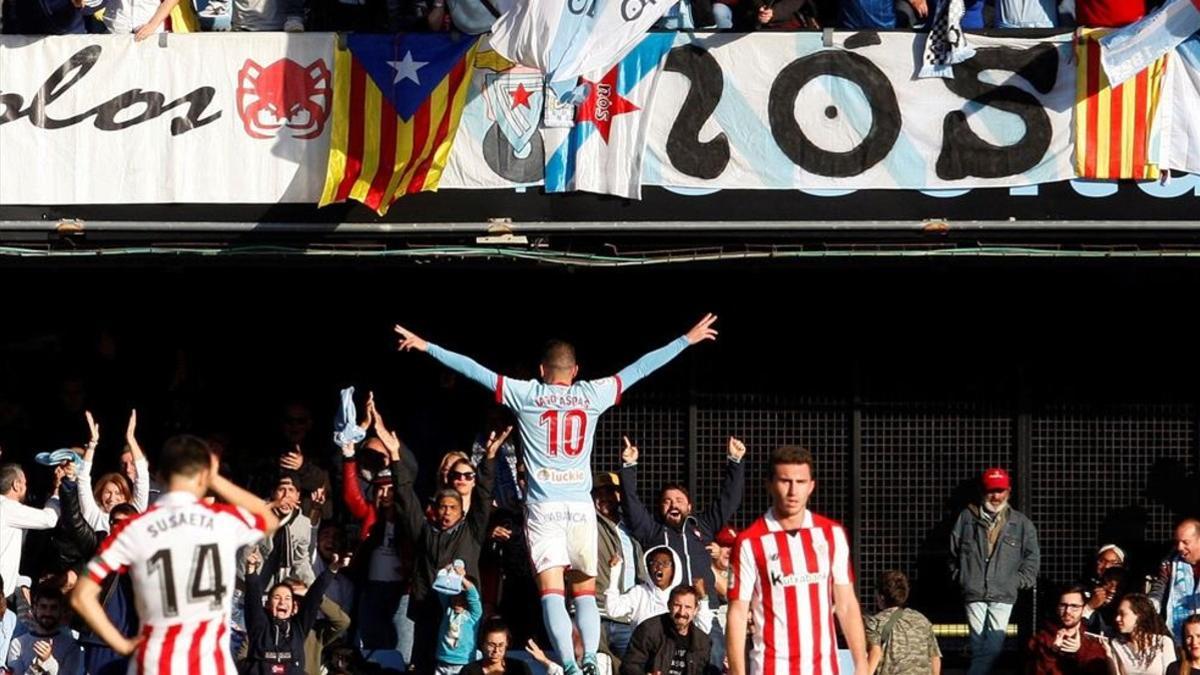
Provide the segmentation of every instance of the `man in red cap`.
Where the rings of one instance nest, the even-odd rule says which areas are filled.
[[[1011,482],[1008,472],[1001,468],[989,468],[981,478],[982,498],[979,504],[971,504],[960,514],[951,535],[950,562],[952,575],[962,590],[969,627],[969,637],[972,657],[968,675],[985,675],[990,672],[1003,647],[1008,621],[1020,590],[1034,588],[1037,579],[1040,557],[1036,528],[1027,517],[1010,506]]]

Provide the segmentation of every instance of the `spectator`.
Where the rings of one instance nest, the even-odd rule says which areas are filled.
[[[454,595],[437,588],[443,611],[438,634],[436,659],[437,663],[436,675],[456,675],[474,658],[477,626],[482,616],[482,606],[477,588],[465,575],[461,580],[461,591]]]
[[[534,640],[530,638],[527,642],[526,650],[545,670],[546,675],[565,675],[565,669],[560,665],[552,661],[540,648]],[[601,675],[617,675],[610,655],[601,652],[597,654],[596,663],[596,674]],[[578,628],[573,628],[572,640],[574,655],[577,663],[582,659],[584,651]]]
[[[149,495],[149,473],[148,464],[136,438],[136,411],[131,411],[125,437],[129,454],[133,457],[133,470],[141,477],[132,483],[127,482],[125,476],[119,473],[108,473],[101,477],[93,487],[91,474],[93,467],[95,451],[99,441],[100,429],[89,413],[87,417],[91,437],[84,452],[78,478],[79,499],[84,519],[97,531],[109,530],[109,514],[114,506],[121,503],[132,503],[138,512],[147,510]]]
[[[80,6],[75,0],[45,0],[33,2],[19,0],[11,4],[12,14],[12,32],[36,35],[56,35],[83,34],[87,33],[86,24],[94,10]]]
[[[1176,660],[1175,647],[1166,626],[1147,596],[1140,594],[1130,594],[1121,600],[1115,620],[1118,633],[1109,643],[1109,659],[1111,672],[1127,675],[1164,675],[1168,666]]]
[[[650,618],[667,612],[670,593],[672,589],[683,584],[682,565],[677,553],[667,546],[662,545],[649,549],[645,554],[645,567],[648,575],[647,580],[624,593],[620,593],[617,587],[610,584],[605,593],[605,604],[610,616],[627,619],[634,628]],[[697,625],[707,634],[711,634],[712,615],[707,603],[695,615]],[[619,556],[615,555],[609,561],[611,577],[617,575],[622,563]],[[697,579],[697,588],[700,598],[705,600],[703,579]]]
[[[1200,613],[1200,520],[1189,518],[1179,523],[1174,531],[1175,553],[1163,561],[1158,574],[1151,586],[1149,596],[1154,605],[1165,617],[1171,635],[1182,640],[1182,623],[1188,616]]]
[[[307,635],[304,645],[305,661],[305,672],[309,675],[322,675],[324,652],[342,638],[351,627],[352,620],[343,607],[332,599],[329,591],[338,580],[344,578],[343,574],[333,574],[333,579],[320,602],[317,620]],[[307,593],[307,588],[303,582],[298,579],[292,579],[288,581],[292,589],[293,596],[302,605]],[[331,565],[323,569],[322,574],[332,568],[332,560]],[[346,554],[348,560],[351,554]]]
[[[279,526],[272,537],[264,539],[256,544],[264,558],[278,550],[277,561],[268,584],[274,586],[286,578],[294,577],[310,585],[315,581],[310,555],[311,551],[312,522],[300,512],[300,494],[293,477],[285,474],[279,478],[271,499],[271,507],[279,521]]]
[[[952,576],[960,586],[968,620],[971,662],[967,675],[987,675],[1003,647],[1008,621],[1019,590],[1034,588],[1037,579],[1040,557],[1036,528],[1028,518],[1010,506],[1011,485],[1009,474],[1003,468],[991,468],[984,472],[982,478],[983,498],[979,504],[970,504],[959,516],[951,534],[950,561]]]
[[[1084,587],[1092,590],[1083,610],[1083,617],[1088,626],[1088,630],[1094,633],[1104,632],[1098,629],[1103,626],[1104,620],[1096,611],[1112,606],[1113,601],[1118,598],[1110,591],[1113,580],[1111,576],[1107,582],[1104,577],[1107,570],[1115,568],[1124,569],[1125,555],[1123,550],[1114,544],[1106,544],[1097,551],[1093,568],[1086,573]]]
[[[507,652],[511,639],[511,635],[506,625],[497,618],[485,623],[481,633],[483,658],[479,661],[469,664],[460,671],[460,675],[532,675],[529,667],[524,661],[507,656]]]
[[[28,485],[25,473],[19,464],[0,464],[0,577],[5,585],[0,590],[0,596],[9,597],[16,588],[24,544],[25,532],[29,530],[45,530],[55,527],[59,513],[49,505],[41,510],[24,505]]]
[[[314,574],[318,575],[331,565],[335,555],[344,557],[347,552],[346,540],[340,525],[334,522],[325,522],[318,528],[317,541],[312,559]],[[349,574],[337,574],[333,579],[326,593],[326,598],[340,607],[348,609],[354,607],[355,588]],[[323,606],[322,611],[332,618]]]
[[[756,30],[766,29],[773,30],[817,30],[821,28],[816,5],[812,0],[750,0],[741,4],[746,5],[747,16],[746,23]]]
[[[694,587],[680,584],[670,592],[668,612],[641,623],[635,630],[628,650],[622,662],[620,675],[697,675],[708,672],[721,672],[716,668],[708,665],[711,648],[708,635],[694,626],[698,611],[704,604],[704,599]]]
[[[484,594],[485,613],[489,615],[497,613],[506,618],[510,634],[510,643],[519,643],[539,635],[543,625],[541,611],[529,611],[528,598],[537,597],[538,592],[531,565],[529,545],[525,533],[523,508],[513,511],[495,508],[491,520],[487,545],[481,555],[481,574],[490,575],[494,587]]]
[[[713,542],[706,547],[712,559],[712,570],[714,578],[714,586],[713,593],[717,595],[720,603],[715,613],[715,618],[723,633],[726,622],[728,592],[732,578],[732,570],[730,562],[730,555],[737,538],[737,530],[731,523],[727,523],[716,535]]]
[[[63,535],[55,538],[60,557],[71,567],[79,570],[92,557],[100,544],[119,524],[139,513],[133,504],[127,502],[114,505],[108,514],[108,528],[98,531],[84,519],[80,503],[78,483],[65,479],[60,490],[62,512],[56,529]],[[136,634],[140,625],[135,610],[132,582],[128,574],[115,574],[107,577],[101,587],[101,597],[104,610],[110,621],[126,635]],[[100,637],[89,629],[81,633],[79,640],[83,650],[83,668],[90,675],[119,675],[126,672],[128,659],[115,651]]]
[[[985,26],[984,8],[987,0],[964,0],[964,13],[960,22],[961,28],[969,30],[982,30]],[[941,5],[949,0],[935,0],[929,8],[929,16],[932,17],[936,16],[941,7]]]
[[[627,593],[637,586],[640,579],[647,579],[641,545],[632,535],[621,520],[619,478],[615,473],[605,472],[594,475],[592,494],[597,515],[598,535],[598,559],[611,560],[616,556],[622,561],[631,561],[630,565],[622,562],[614,576],[612,568],[600,564],[596,580],[597,601],[602,623],[602,634],[610,652],[620,657],[624,654],[635,627],[626,619],[615,619],[608,613],[604,598],[611,584],[621,594]]]
[[[104,23],[109,33],[117,34],[134,34],[135,41],[142,41],[154,34],[166,31],[165,24],[172,11],[182,0],[163,0],[159,3],[141,2],[134,0],[73,0],[82,3],[83,7],[96,11],[103,9]]]
[[[1086,587],[1076,584],[1063,590],[1058,599],[1056,619],[1048,623],[1029,640],[1026,672],[1030,675],[1108,675],[1108,662],[1104,643],[1100,637],[1085,632],[1082,617],[1086,595]]]
[[[1087,600],[1083,612],[1086,617],[1085,628],[1090,633],[1108,635],[1112,632],[1113,621],[1119,601],[1127,591],[1127,570],[1122,567],[1112,567],[1105,570],[1101,576],[1100,583],[1093,591],[1092,596]]]
[[[240,671],[245,675],[303,675],[306,671],[306,642],[316,622],[324,594],[334,574],[338,573],[348,561],[335,557],[330,567],[315,580],[302,601],[298,601],[290,583],[280,582],[271,587],[265,607],[263,601],[265,578],[277,573],[270,562],[265,563],[261,552],[254,550],[247,557],[245,620],[247,629],[248,656]],[[278,558],[281,552],[277,551],[271,557]]]
[[[902,675],[910,673],[929,673],[937,675],[941,672],[941,653],[930,622],[921,613],[906,607],[909,594],[909,581],[901,571],[889,570],[882,573],[877,583],[876,596],[880,611],[866,619],[866,629],[869,669],[877,675]]]
[[[1184,639],[1182,650],[1182,656],[1180,660],[1170,665],[1167,670],[1167,675],[1195,675],[1200,672],[1200,615],[1194,615],[1185,620],[1183,627]]]
[[[668,545],[684,563],[680,582],[694,585],[705,591],[714,587],[711,556],[706,548],[720,528],[733,517],[741,503],[743,493],[745,444],[731,436],[727,443],[727,460],[724,465],[721,487],[716,501],[701,513],[695,514],[686,486],[677,483],[666,485],[660,492],[658,519],[652,517],[638,498],[636,485],[639,450],[625,439],[620,476],[622,498],[630,530],[646,549],[660,543]],[[712,664],[724,663],[724,636],[719,625],[715,633],[710,631],[710,612],[704,611],[704,631],[710,635],[713,649]],[[720,602],[715,596],[707,598],[708,610],[714,609]]]
[[[430,595],[436,571],[445,567],[458,558],[464,562],[467,575],[479,578],[478,562],[487,531],[491,507],[491,492],[496,452],[509,434],[509,429],[491,441],[474,486],[473,507],[469,515],[464,513],[461,495],[454,490],[444,489],[436,494],[437,518],[432,522],[427,520],[413,486],[415,474],[401,459],[402,447],[395,435],[384,427],[380,418],[376,416],[375,431],[388,448],[395,487],[394,498],[400,535],[413,544],[414,559],[413,582],[408,616],[415,622],[414,633],[413,660],[418,670],[429,672],[434,668],[433,659],[437,645],[436,634],[441,614],[439,603]]]
[[[63,621],[65,601],[60,590],[54,586],[38,585],[33,596],[33,615],[34,623],[29,632],[13,639],[10,643],[6,661],[6,668],[15,675],[83,675],[80,647]]]

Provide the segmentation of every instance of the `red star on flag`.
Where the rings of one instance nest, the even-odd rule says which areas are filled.
[[[637,106],[620,96],[617,90],[617,82],[618,66],[614,66],[606,75],[596,82],[580,78],[589,88],[588,96],[578,109],[576,123],[591,122],[595,124],[604,142],[608,143],[611,123],[614,116],[639,110]]]
[[[516,109],[517,107],[522,105],[527,108],[531,108],[529,102],[531,94],[524,86],[523,83],[519,83],[517,89],[511,92],[512,100],[511,109]]]

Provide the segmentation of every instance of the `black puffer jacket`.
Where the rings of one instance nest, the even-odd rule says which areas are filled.
[[[269,615],[262,602],[266,574],[246,574],[245,617],[247,630],[248,654],[238,671],[244,675],[269,675],[276,672],[273,668],[281,665],[287,675],[305,675],[305,641],[319,615],[320,605],[334,573],[326,569],[314,582],[305,595],[298,613],[287,619],[278,619]]]

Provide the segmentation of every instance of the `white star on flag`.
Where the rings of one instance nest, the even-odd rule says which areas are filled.
[[[411,51],[407,51],[402,61],[388,61],[389,65],[396,70],[396,75],[393,84],[399,84],[403,79],[408,79],[419,85],[418,70],[428,64],[429,62],[414,61]]]

